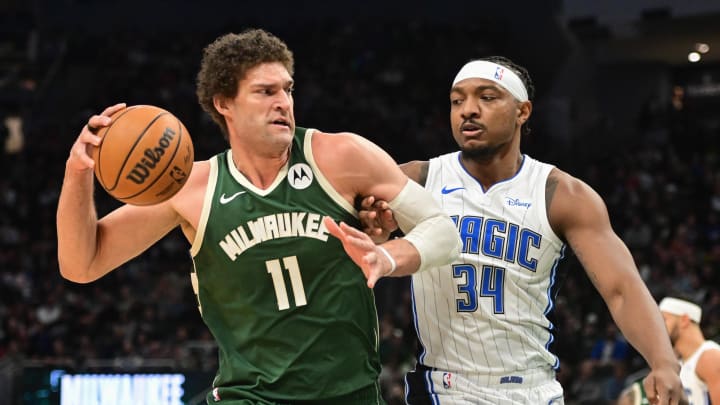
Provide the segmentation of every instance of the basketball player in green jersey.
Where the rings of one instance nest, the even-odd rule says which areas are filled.
[[[202,316],[218,343],[220,366],[207,399],[209,403],[250,404],[382,404],[377,381],[380,368],[378,353],[378,325],[372,289],[379,277],[406,275],[452,262],[461,244],[451,221],[417,183],[409,181],[388,154],[366,139],[350,133],[331,134],[296,127],[293,110],[293,55],[281,40],[261,29],[221,36],[206,48],[197,81],[199,101],[228,139],[230,148],[205,161],[196,161],[186,185],[169,201],[147,207],[125,205],[98,220],[93,200],[93,162],[87,153],[101,142],[93,131],[111,124],[110,115],[125,107],[120,103],[89,119],[70,151],[58,207],[57,224],[60,273],[67,279],[81,283],[92,282],[137,256],[179,225],[190,244],[194,267],[191,278]],[[358,197],[370,195],[389,201],[406,236],[376,246],[368,236],[351,226],[359,224],[353,204]]]

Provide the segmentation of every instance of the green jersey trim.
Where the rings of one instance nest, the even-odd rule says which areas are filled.
[[[256,194],[263,197],[268,195],[277,188],[277,187],[284,179],[287,175],[290,163],[289,159],[280,170],[271,185],[265,189],[262,189],[256,186],[250,181],[237,168],[234,162],[232,154],[232,149],[229,149],[225,155],[230,174],[239,184]]]

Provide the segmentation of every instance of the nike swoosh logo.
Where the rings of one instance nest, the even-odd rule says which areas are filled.
[[[234,199],[238,196],[242,194],[246,193],[246,191],[240,191],[228,197],[226,197],[224,193],[221,195],[219,200],[220,204],[224,204],[223,205],[228,203]]]
[[[457,187],[448,189],[447,186],[444,186],[441,191],[442,194],[447,194],[451,193],[455,191],[464,189],[464,187]]]

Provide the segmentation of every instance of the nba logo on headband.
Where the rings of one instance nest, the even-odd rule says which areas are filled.
[[[489,80],[494,82],[504,88],[511,93],[513,97],[522,102],[529,100],[527,90],[521,78],[511,69],[506,69],[505,67],[495,63],[483,60],[475,60],[464,65],[457,74],[451,86],[456,86],[458,82],[470,78],[476,78]]]
[[[496,69],[494,76],[496,80],[502,80],[504,69],[503,68],[498,66]]]

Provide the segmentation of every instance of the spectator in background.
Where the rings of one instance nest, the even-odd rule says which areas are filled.
[[[603,336],[596,341],[591,350],[590,357],[596,367],[607,367],[612,368],[618,363],[623,363],[628,359],[631,349],[629,345],[614,323],[611,322],[606,325]]]

